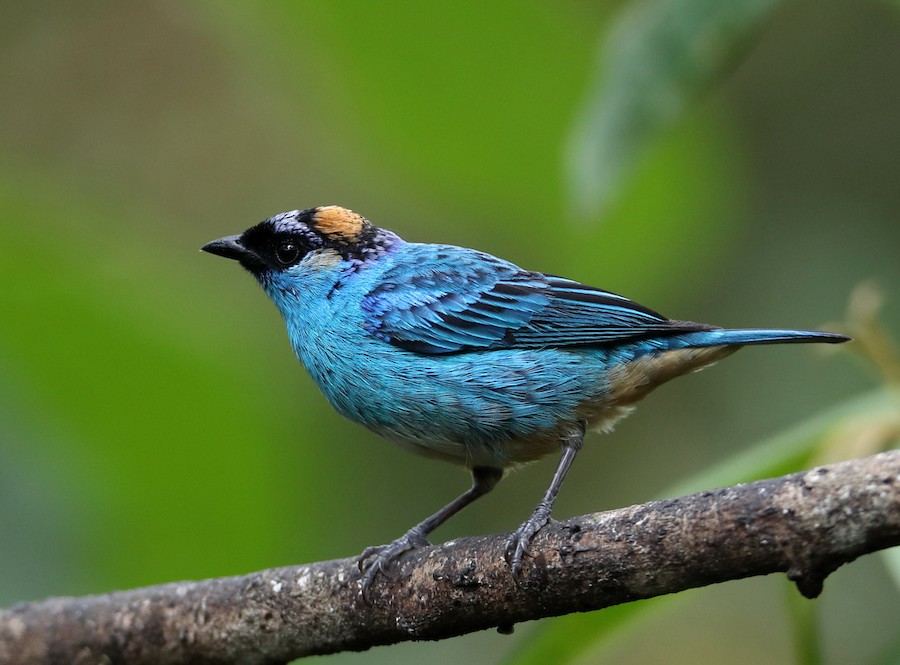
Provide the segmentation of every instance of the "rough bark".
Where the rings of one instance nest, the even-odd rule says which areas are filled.
[[[900,450],[778,478],[554,522],[538,534],[518,583],[512,579],[503,557],[505,535],[461,539],[407,554],[398,566],[396,580],[379,579],[368,603],[358,596],[356,561],[345,559],[262,571],[245,576],[176,583],[88,597],[54,599],[18,605],[0,613],[0,663],[7,665],[116,663],[164,665],[191,663],[284,663],[300,656],[366,648],[407,640],[437,639],[489,628],[508,629],[518,622],[579,611],[585,611],[728,580],[785,571],[806,597],[817,596],[828,573],[863,554],[900,544]]]

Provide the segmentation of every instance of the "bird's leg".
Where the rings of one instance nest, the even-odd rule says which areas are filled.
[[[472,485],[470,489],[411,529],[401,537],[386,545],[367,547],[359,557],[358,564],[362,575],[360,585],[361,592],[364,598],[368,589],[379,573],[386,574],[386,567],[407,551],[430,544],[426,536],[463,508],[493,489],[504,473],[499,467],[472,467]]]
[[[530,517],[515,531],[511,534],[507,542],[506,558],[515,578],[520,575],[523,556],[528,553],[528,545],[539,530],[550,521],[552,509],[558,494],[576,454],[582,447],[585,434],[585,423],[579,423],[577,427],[571,431],[562,438],[562,456],[547,490]]]

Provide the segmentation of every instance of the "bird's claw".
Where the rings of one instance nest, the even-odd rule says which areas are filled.
[[[506,545],[506,560],[511,570],[514,579],[518,581],[521,577],[522,564],[523,556],[530,555],[528,547],[534,537],[550,520],[550,510],[542,505],[539,505],[532,515],[509,536]]]
[[[388,568],[407,551],[430,545],[429,541],[420,533],[413,529],[387,545],[373,546],[366,547],[357,560],[358,567],[361,574],[360,581],[360,593],[363,599],[367,600],[369,589],[379,574],[389,578]]]

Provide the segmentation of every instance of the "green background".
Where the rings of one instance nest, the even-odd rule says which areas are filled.
[[[237,266],[198,252],[200,245],[281,211],[326,204],[346,205],[411,240],[462,243],[534,268],[618,291],[673,317],[739,327],[817,327],[841,320],[855,285],[875,278],[887,292],[886,326],[900,328],[900,14],[892,3],[826,0],[790,2],[696,0],[408,3],[400,2],[34,2],[0,5],[0,606],[55,595],[91,593],[353,555],[368,545],[389,541],[468,486],[462,470],[408,455],[334,414],[294,358],[275,308]],[[900,614],[900,596],[880,557],[873,555],[835,573],[820,600],[795,608],[777,576],[698,590],[640,605],[641,619],[628,622],[613,611],[519,626],[512,638],[488,632],[436,643],[403,645],[328,657],[329,663],[398,663],[455,658],[472,663],[523,662],[543,648],[577,644],[566,663],[693,663],[890,662]],[[852,354],[798,346],[744,350],[715,369],[662,388],[611,436],[591,435],[557,504],[557,517],[641,502],[769,437],[876,387],[879,376]],[[436,539],[509,530],[529,514],[550,478],[555,460],[543,460],[511,476],[491,495],[435,533]],[[821,652],[795,647],[807,616],[815,615]]]

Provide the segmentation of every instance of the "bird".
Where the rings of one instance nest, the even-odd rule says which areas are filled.
[[[201,250],[239,262],[255,278],[283,315],[293,350],[335,411],[411,452],[465,466],[473,479],[470,489],[390,543],[366,548],[358,558],[362,594],[407,551],[429,545],[428,535],[464,507],[491,491],[509,470],[557,451],[560,457],[549,486],[529,517],[507,538],[505,557],[514,577],[520,577],[531,540],[550,520],[554,502],[589,429],[607,431],[653,389],[677,376],[706,367],[746,345],[849,341],[845,335],[811,330],[735,329],[672,319],[620,295],[566,278],[528,270],[490,254],[453,245],[408,242],[350,209],[332,205],[279,213],[238,234],[204,244]]]

